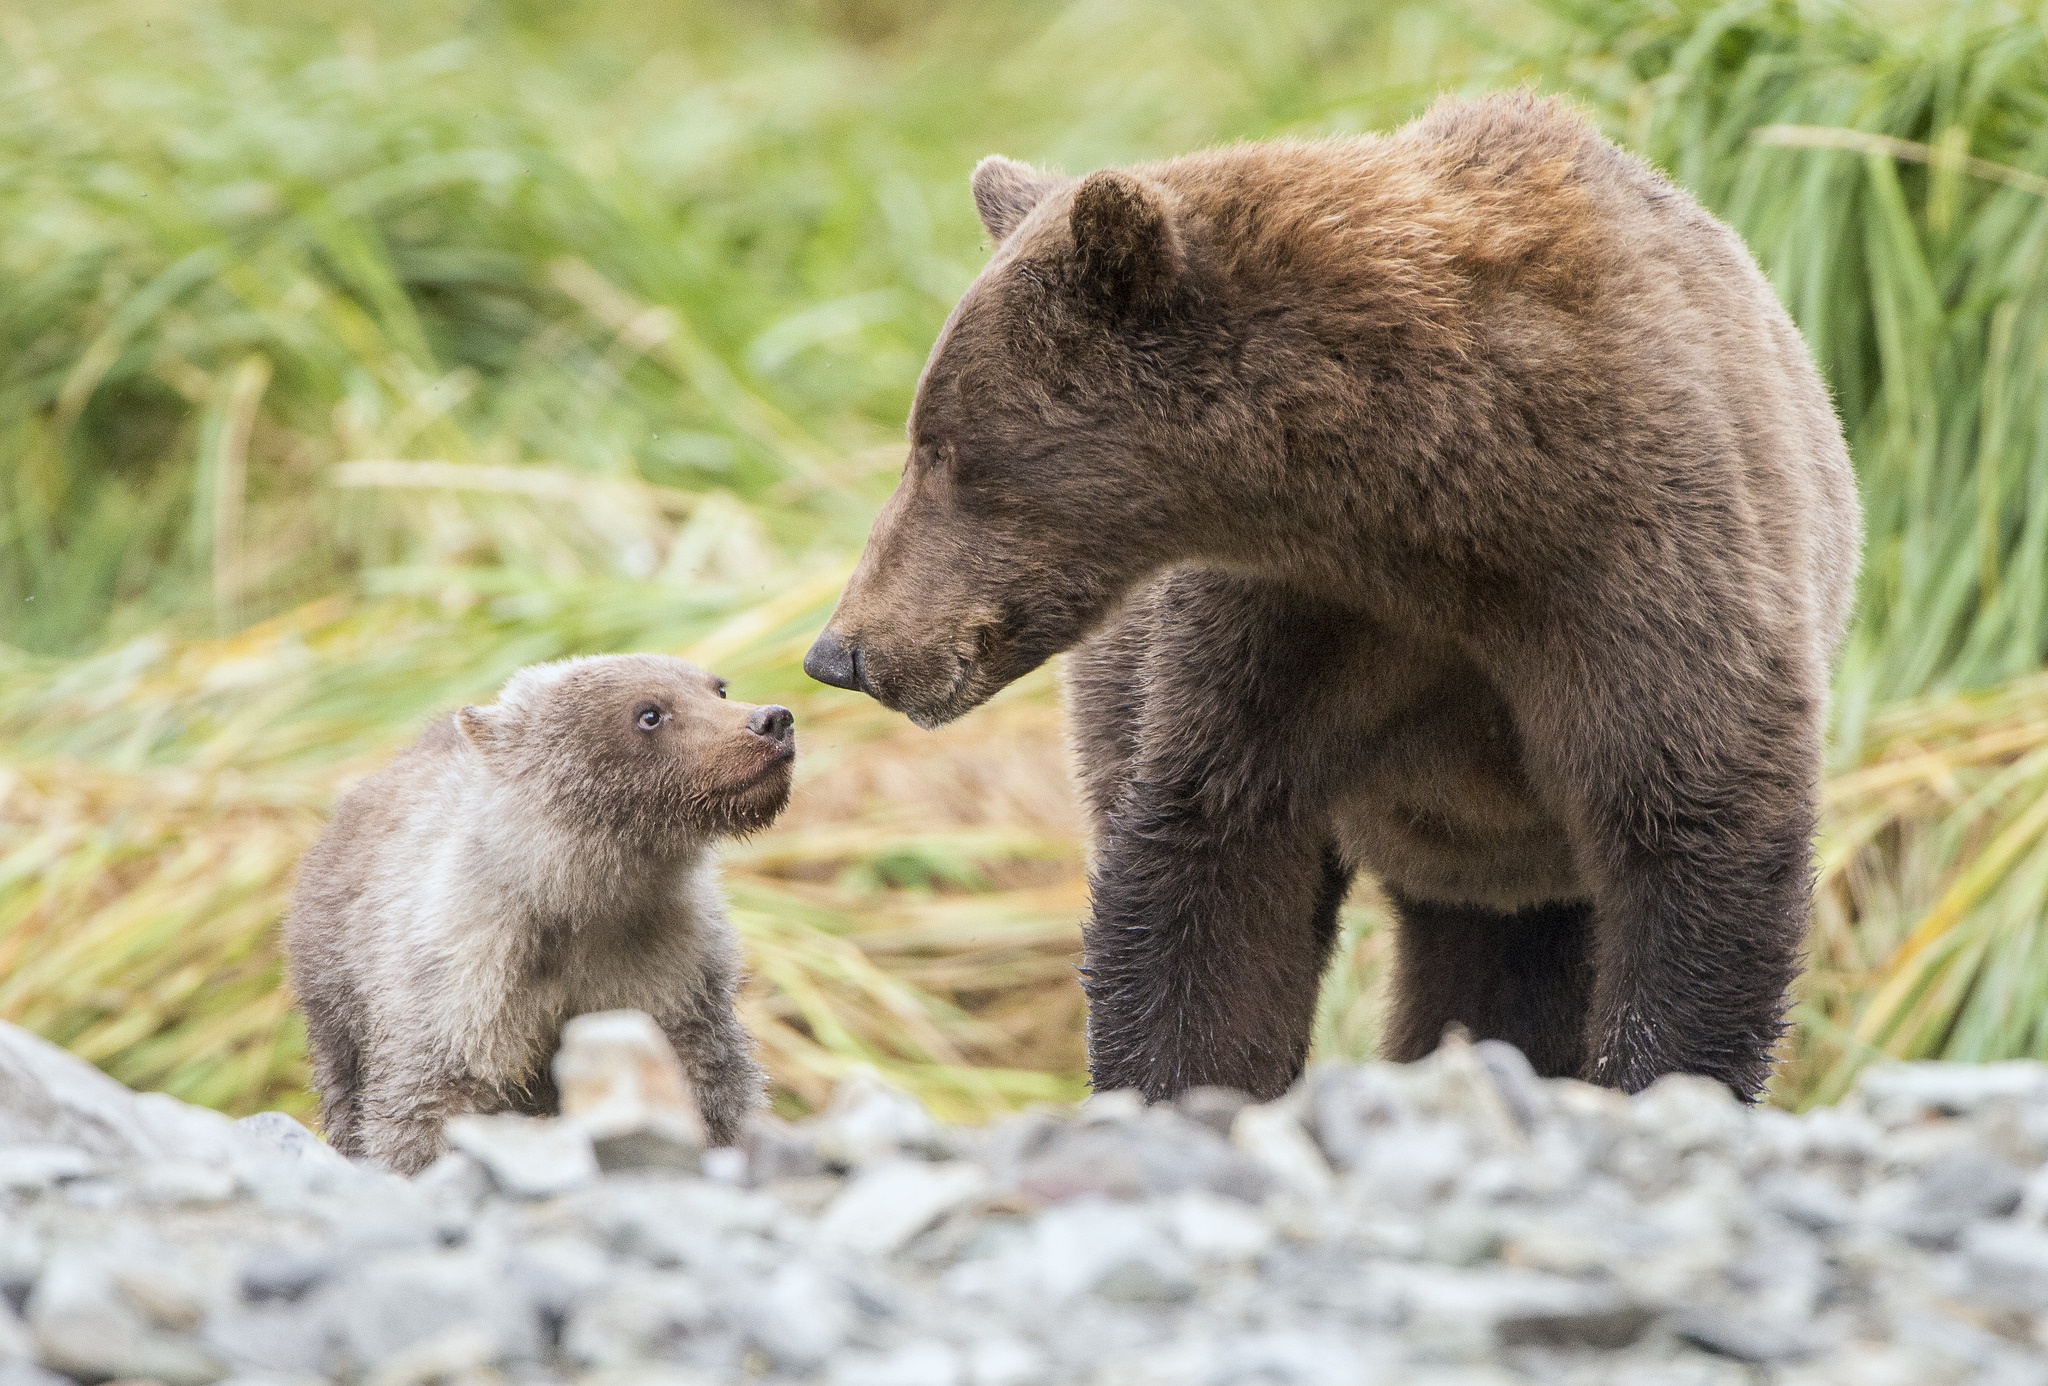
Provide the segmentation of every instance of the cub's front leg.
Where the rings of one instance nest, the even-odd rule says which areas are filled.
[[[665,1007],[656,1019],[676,1053],[690,1081],[711,1146],[737,1146],[748,1117],[763,1105],[766,1081],[757,1059],[754,1040],[737,1015],[736,1002],[740,973],[738,945],[721,917],[716,927],[706,926],[707,936],[723,935],[706,949],[700,983]]]

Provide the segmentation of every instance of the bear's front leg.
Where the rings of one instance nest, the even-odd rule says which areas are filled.
[[[1156,1101],[1204,1083],[1237,1088],[1263,1099],[1285,1092],[1305,1062],[1318,988],[1351,874],[1335,854],[1327,810],[1332,749],[1345,730],[1328,706],[1357,634],[1341,616],[1312,610],[1269,585],[1214,573],[1187,573],[1172,580],[1169,600],[1152,601],[1143,671],[1127,685],[1144,693],[1134,726],[1115,748],[1125,780],[1111,802],[1098,804],[1090,919],[1084,929],[1091,1077],[1097,1090],[1130,1086]]]
[[[1745,1100],[1756,1100],[1767,1081],[1808,919],[1824,702],[1819,674],[1794,650],[1746,633],[1736,618],[1702,619],[1675,630],[1652,627],[1604,641],[1596,627],[1548,658],[1526,662],[1517,712],[1534,767],[1559,791],[1578,858],[1594,887],[1593,980],[1586,1031],[1586,1079],[1632,1092],[1673,1071],[1718,1078]]]
[[[1150,818],[1137,810],[1143,828],[1113,831],[1092,878],[1092,917],[1084,929],[1084,985],[1089,1001],[1088,1042],[1094,1089],[1135,1088],[1149,1100],[1162,1100],[1201,1084],[1238,1088],[1263,1101],[1285,1093],[1305,1064],[1321,974],[1337,932],[1337,914],[1352,877],[1320,835],[1297,823],[1263,831],[1250,824],[1222,824],[1170,814]]]

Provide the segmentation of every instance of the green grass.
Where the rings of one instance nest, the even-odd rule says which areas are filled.
[[[1329,0],[985,6],[946,0],[788,0],[768,6],[543,5],[458,0],[264,6],[109,1],[0,8],[0,688],[0,1007],[128,1080],[237,1110],[305,1102],[302,1045],[280,986],[275,932],[291,870],[335,792],[449,703],[485,696],[513,667],[575,651],[683,650],[800,713],[804,769],[788,823],[731,854],[730,884],[756,976],[746,1004],[788,1104],[815,1102],[848,1064],[875,1064],[960,1115],[1079,1091],[1081,849],[1046,675],[937,737],[802,681],[797,665],[899,464],[902,418],[930,339],[985,254],[964,175],[991,150],[1076,170],[1243,137],[1385,128],[1452,89],[1531,81],[1584,98],[1614,133],[1673,172],[1743,230],[1810,338],[1848,424],[1872,525],[1860,615],[1843,666],[1813,961],[1780,1095],[1791,1102],[1837,1090],[1870,1054],[2048,1055],[2048,690],[2033,677],[2048,650],[2048,274],[2048,43],[2039,6],[1564,1],[1348,5]],[[1325,1053],[1370,1050],[1386,942],[1362,893],[1317,1026]]]

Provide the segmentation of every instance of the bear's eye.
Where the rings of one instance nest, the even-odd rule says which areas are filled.
[[[637,710],[634,723],[643,731],[651,731],[657,729],[665,719],[665,714],[658,706],[644,705]]]
[[[728,692],[728,684],[723,680],[719,680],[715,686],[715,691],[717,696],[722,699],[726,699]]]

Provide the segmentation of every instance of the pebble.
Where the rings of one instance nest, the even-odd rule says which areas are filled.
[[[581,1386],[1143,1386],[1916,1386],[1953,1382],[2048,1386],[2048,1064],[1885,1066],[1836,1107],[1799,1115],[1743,1107],[1710,1083],[1673,1077],[1634,1097],[1536,1076],[1510,1047],[1454,1041],[1418,1065],[1327,1065],[1274,1104],[1212,1088],[1154,1108],[1123,1092],[970,1130],[947,1126],[870,1073],[854,1074],[814,1120],[757,1122],[742,1151],[703,1152],[684,1081],[643,1016],[580,1021],[557,1069],[570,1115],[558,1120],[494,1117],[451,1122],[452,1152],[412,1182],[348,1165],[282,1113],[235,1123],[126,1091],[58,1051],[0,1029],[0,1386],[151,1380],[170,1386],[406,1386],[576,1382]],[[607,1140],[655,1132],[638,1153]]]
[[[446,1137],[454,1150],[479,1162],[502,1192],[520,1198],[546,1198],[589,1184],[599,1176],[600,1168],[590,1135],[577,1124],[506,1113],[486,1116],[468,1115],[451,1118],[445,1125]]]
[[[706,1134],[688,1083],[674,1049],[652,1018],[639,1011],[623,1010],[588,1014],[571,1019],[562,1029],[562,1044],[553,1064],[563,1118],[589,1135],[599,1167],[607,1172],[646,1168],[701,1172]]]
[[[851,1179],[819,1220],[816,1232],[824,1244],[874,1256],[886,1256],[942,1217],[983,1194],[990,1186],[989,1176],[976,1165],[960,1161],[935,1163],[897,1159],[868,1166]]]

